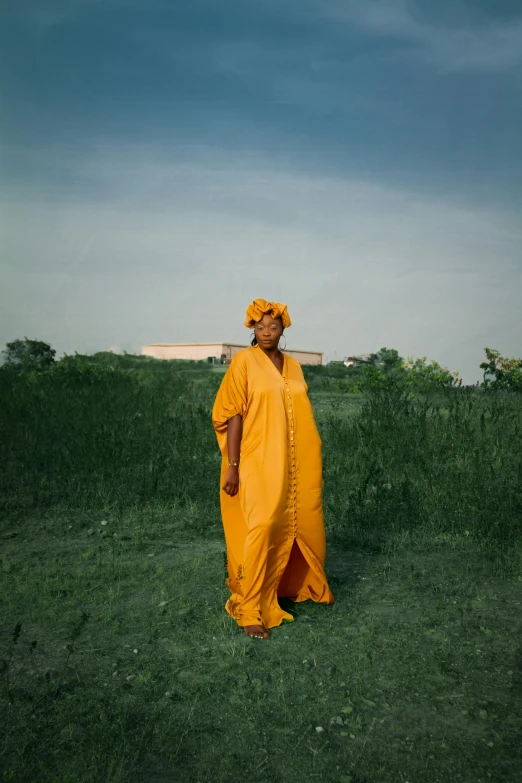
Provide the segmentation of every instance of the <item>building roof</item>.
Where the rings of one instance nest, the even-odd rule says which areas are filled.
[[[218,341],[212,342],[203,342],[181,343],[150,343],[143,347],[153,346],[172,347],[199,346],[216,345],[227,345],[227,346],[243,348],[250,347],[246,344],[239,344],[230,342]],[[288,352],[306,353],[313,354],[324,354],[320,351],[313,351],[294,348],[287,348]]]
[[[179,347],[190,346],[221,345],[227,345],[235,347],[248,347],[244,344],[239,344],[227,342],[219,341],[214,341],[212,342],[197,342],[175,343],[148,343],[149,346]]]

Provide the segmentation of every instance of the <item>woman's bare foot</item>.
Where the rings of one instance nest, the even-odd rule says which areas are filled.
[[[245,635],[246,634],[249,636],[260,638],[264,638],[268,639],[269,635],[268,631],[264,627],[263,625],[248,625],[250,626],[244,626]]]

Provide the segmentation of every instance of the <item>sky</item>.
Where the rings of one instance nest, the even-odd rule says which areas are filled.
[[[244,325],[246,305],[258,297],[287,304],[292,323],[285,333],[288,348],[324,352],[324,362],[394,347],[400,355],[433,359],[471,384],[482,380],[486,346],[507,357],[522,358],[522,8],[518,0],[410,0],[44,0],[5,0],[0,11],[0,351],[14,339],[44,340],[61,355],[109,350],[137,353],[149,342],[250,342],[250,332]]]

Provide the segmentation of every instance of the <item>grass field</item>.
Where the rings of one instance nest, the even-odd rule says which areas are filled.
[[[330,606],[282,601],[296,621],[272,630],[270,641],[249,639],[226,613],[225,550],[218,505],[219,453],[208,415],[218,373],[196,380],[166,373],[138,380],[131,374],[75,384],[42,379],[27,388],[2,387],[3,474],[0,479],[2,718],[0,765],[4,781],[227,781],[338,782],[522,781],[522,715],[521,400],[515,395],[479,395],[463,390],[407,402],[397,390],[339,400],[311,392],[323,446],[327,540],[326,574],[337,602]]]

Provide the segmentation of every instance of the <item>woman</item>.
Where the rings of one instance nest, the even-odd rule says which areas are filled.
[[[247,307],[245,326],[255,329],[251,346],[236,352],[224,376],[213,405],[212,420],[222,457],[220,502],[227,550],[228,577],[225,581],[232,592],[224,607],[250,637],[269,639],[268,629],[293,620],[292,615],[282,610],[276,598],[286,596],[297,602],[308,600],[330,604],[335,602],[323,570],[326,551],[326,543],[322,505],[322,471],[321,444],[300,363],[279,349],[279,339],[291,322],[286,305],[257,298]]]

